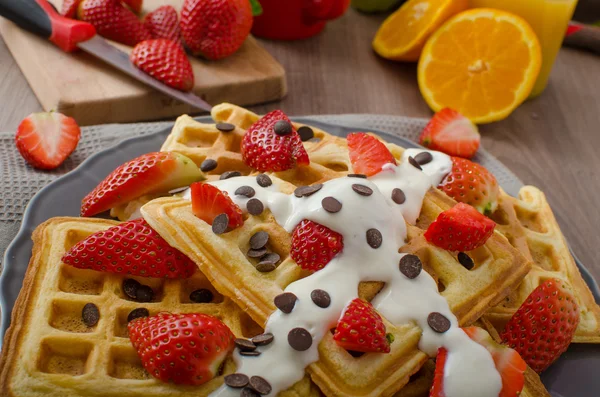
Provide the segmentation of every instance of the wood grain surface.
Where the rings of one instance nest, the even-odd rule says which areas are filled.
[[[600,73],[600,57],[586,52],[565,48],[560,53],[547,90],[538,98],[525,103],[506,120],[481,127],[484,147],[496,156],[526,183],[538,186],[545,192],[571,246],[584,263],[600,282],[600,233],[596,227],[600,222]],[[431,113],[418,91],[415,65],[393,63],[380,59],[371,51],[370,42],[383,17],[362,15],[351,10],[346,16],[328,25],[324,33],[317,37],[300,42],[261,42],[287,70],[289,95],[280,102],[254,107],[253,111],[262,112],[279,108],[292,115],[343,113],[369,113],[402,115],[416,117],[430,117]],[[13,130],[24,116],[41,108],[4,44],[0,43],[0,130]]]

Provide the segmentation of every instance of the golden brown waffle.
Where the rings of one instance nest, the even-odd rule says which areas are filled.
[[[142,214],[152,227],[172,245],[185,253],[196,262],[215,288],[233,300],[259,324],[264,324],[275,308],[273,300],[290,283],[306,275],[289,256],[291,236],[276,223],[268,209],[260,216],[247,217],[243,226],[223,235],[214,235],[210,226],[193,215],[189,201],[176,197],[153,200],[142,208]],[[409,242],[401,251],[416,253],[433,276],[439,280],[440,289],[462,325],[469,324],[481,316],[483,312],[503,299],[511,288],[516,286],[530,269],[530,263],[497,232],[483,247],[470,253],[477,266],[472,270],[466,270],[451,253],[428,244],[422,236],[423,230],[444,210],[454,205],[454,201],[441,192],[433,189],[427,194],[417,226],[409,228]],[[319,345],[320,360],[307,368],[312,378],[326,395],[388,396],[393,394],[408,382],[409,378],[427,361],[427,356],[416,348],[422,331],[413,324],[386,324],[387,328],[395,337],[391,354],[366,354],[357,359],[333,342],[332,335],[326,335]],[[350,166],[344,140],[318,130],[319,142],[311,142],[306,145],[312,160],[311,166],[273,174],[272,178],[283,192],[291,193],[297,185],[305,185],[346,175]],[[249,246],[249,237],[262,229],[270,234],[268,249],[279,254],[282,259],[276,270],[270,273],[260,273],[255,268],[256,263],[245,256]],[[212,114],[215,121],[233,123],[241,132],[259,117],[244,109],[226,104],[215,107]],[[187,119],[186,125],[180,122],[173,132],[174,136],[189,135],[184,130],[200,134],[207,126]],[[362,283],[360,296],[370,299],[381,287],[381,283]],[[190,147],[186,149],[168,144],[164,148],[188,154],[200,153],[201,149]],[[393,152],[397,157],[401,155],[402,149],[395,145]]]
[[[84,218],[53,218],[37,228],[33,235],[33,253],[22,289],[13,311],[12,322],[5,338],[0,364],[0,395],[19,397],[48,396],[59,397],[70,396],[204,396],[222,384],[222,375],[201,386],[189,387],[163,383],[147,374],[129,340],[126,327],[128,313],[138,307],[146,307],[152,315],[162,311],[183,313],[190,312],[210,314],[224,321],[237,336],[251,336],[261,332],[260,328],[231,301],[218,293],[200,272],[185,280],[167,280],[144,278],[135,278],[156,290],[155,302],[139,303],[129,300],[121,290],[123,276],[73,268],[60,262],[62,255],[72,246],[89,235],[117,224],[113,221]],[[282,394],[292,397],[319,395],[318,389],[306,378]],[[93,303],[99,308],[100,320],[95,327],[86,327],[81,318],[81,310],[86,303]],[[198,288],[207,288],[214,292],[213,303],[200,304],[190,302],[189,293]],[[223,366],[223,374],[232,373],[236,367],[231,358]]]

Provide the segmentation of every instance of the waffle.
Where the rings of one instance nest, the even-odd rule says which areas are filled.
[[[277,224],[268,209],[260,216],[246,217],[243,226],[223,235],[214,235],[210,226],[192,215],[190,201],[177,197],[155,199],[142,207],[142,214],[149,224],[172,245],[188,255],[200,268],[217,290],[234,301],[259,324],[264,324],[275,308],[273,300],[287,285],[307,275],[289,256],[291,238],[287,232]],[[501,301],[522,279],[530,269],[530,263],[497,232],[483,247],[470,253],[477,266],[472,270],[466,270],[452,253],[437,248],[426,242],[423,232],[439,213],[453,206],[455,202],[443,193],[432,188],[427,194],[416,226],[409,226],[408,235],[409,242],[401,251],[418,255],[426,268],[438,281],[439,288],[462,325],[470,324],[482,315],[485,310]],[[390,354],[366,354],[356,359],[335,343],[328,333],[319,345],[319,361],[306,368],[313,380],[326,395],[389,396],[404,386],[412,375],[422,367],[429,357],[416,349],[422,332],[415,324],[391,324],[386,322],[387,331],[395,335]],[[330,180],[347,174],[350,167],[345,141],[317,129],[315,141],[305,143],[311,158],[311,166],[270,174],[283,193],[291,193],[297,186]],[[181,117],[162,149],[179,151],[198,161],[213,155],[211,150],[182,143],[202,141],[203,131],[212,132],[216,127]],[[245,255],[249,247],[249,237],[262,229],[270,234],[269,250],[278,253],[282,259],[276,270],[270,273],[260,273],[255,268],[256,264]],[[212,115],[215,121],[235,124],[237,133],[241,134],[259,117],[247,110],[227,104],[214,107]],[[382,286],[381,282],[361,283],[359,296],[371,300]],[[239,145],[228,148],[225,159],[239,156]],[[392,153],[398,157],[403,153],[403,148],[391,145]],[[213,180],[219,172],[230,171],[220,166],[212,175]],[[221,149],[215,149],[216,157],[224,154]]]
[[[33,235],[34,247],[22,290],[13,311],[12,324],[7,333],[0,361],[0,395],[20,397],[47,396],[185,396],[205,396],[222,384],[223,375],[234,371],[235,365],[231,358],[224,363],[222,374],[202,386],[187,387],[164,383],[151,377],[144,369],[128,338],[126,325],[128,313],[136,307],[146,307],[152,315],[162,311],[184,313],[189,312],[206,313],[217,317],[226,323],[237,336],[253,336],[263,331],[231,301],[218,293],[200,272],[185,280],[169,280],[136,278],[141,282],[152,287],[157,293],[154,303],[137,303],[129,300],[120,289],[124,276],[73,268],[60,262],[62,255],[73,245],[89,235],[117,224],[108,220],[76,218],[53,218],[37,228]],[[100,320],[95,327],[87,327],[81,320],[82,307],[89,302],[96,304],[100,313]],[[292,397],[320,394],[307,378],[282,394]],[[212,303],[201,304],[189,302],[189,293],[198,288],[212,289],[215,298]]]

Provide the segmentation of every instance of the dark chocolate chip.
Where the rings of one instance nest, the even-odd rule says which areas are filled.
[[[279,254],[275,253],[267,253],[267,254],[262,257],[261,256],[260,263],[266,263],[266,264],[270,263],[274,265],[275,265],[279,262],[281,258]]]
[[[141,285],[139,282],[134,279],[125,279],[122,284],[122,288],[124,293],[130,298],[135,300],[136,298],[137,300],[137,293],[138,289]]]
[[[224,379],[224,383],[228,386],[234,388],[242,388],[248,385],[249,381],[249,379],[247,375],[239,373],[233,373],[235,374],[230,374],[225,376]]]
[[[257,264],[256,268],[259,272],[264,273],[268,273],[273,271],[276,269],[276,265],[272,263],[268,262],[261,262]]]
[[[243,388],[240,394],[240,397],[260,397],[260,393],[259,395],[257,392],[250,388],[248,387],[244,387],[246,388]]]
[[[418,164],[423,165],[430,163],[433,159],[433,157],[431,153],[427,152],[421,152],[414,157],[415,160]]]
[[[255,198],[251,198],[246,204],[247,211],[252,215],[257,216],[261,214],[264,210],[264,206],[262,202],[258,199]]]
[[[348,350],[348,352],[351,356],[355,358],[359,358],[363,356],[365,354],[364,352],[360,352],[351,350]]]
[[[472,270],[474,267],[474,262],[472,258],[470,256],[463,252],[459,252],[458,255],[458,260],[460,264],[468,270]]]
[[[323,186],[323,184],[313,184],[315,185],[305,186],[301,186],[295,189],[294,194],[297,197],[308,197],[313,194],[319,191]]]
[[[217,168],[217,161],[213,159],[207,159],[203,161],[200,167],[201,171],[206,172],[212,171],[213,170]]]
[[[261,248],[265,247],[269,239],[269,234],[264,231],[260,231],[256,233],[250,238],[250,247],[255,250],[261,249]]]
[[[256,178],[257,183],[262,187],[268,187],[272,185],[272,181],[270,177],[268,175],[264,174],[258,174]]]
[[[290,346],[294,349],[298,351],[304,351],[310,348],[313,342],[311,334],[306,329],[302,328],[293,328],[288,334],[288,342]]]
[[[282,120],[280,120],[275,123],[274,127],[274,131],[277,135],[284,136],[290,134],[292,131],[292,125],[288,121]]]
[[[408,161],[411,165],[420,170],[422,170],[422,168],[418,162],[411,156],[409,156]]]
[[[340,202],[336,199],[330,196],[323,198],[321,205],[322,203],[322,207],[328,212],[331,213],[335,213],[339,212],[342,208],[342,203]]]
[[[311,298],[312,300],[318,307],[325,308],[329,307],[331,303],[331,299],[329,294],[325,291],[320,289],[316,289],[311,292]]]
[[[241,172],[237,171],[226,171],[221,175],[219,179],[222,180],[228,179],[230,178],[237,177],[241,176]]]
[[[150,302],[153,300],[154,296],[154,292],[151,287],[145,285],[141,285],[138,289],[137,291],[137,295],[136,300],[139,302]]]
[[[444,333],[450,329],[451,324],[450,320],[439,312],[433,312],[428,315],[427,320],[428,324],[432,330],[438,333]]]
[[[136,308],[129,313],[127,318],[127,322],[130,322],[138,318],[149,317],[150,314],[147,308]]]
[[[260,394],[263,395],[269,394],[271,392],[272,388],[269,382],[265,379],[259,376],[252,376],[250,379],[249,383],[249,387],[251,388]]]
[[[369,196],[373,194],[373,190],[369,187],[361,184],[353,184],[352,187],[353,190],[360,195],[365,196]]]
[[[82,312],[82,319],[84,324],[88,327],[92,327],[98,323],[100,316],[99,309],[94,303],[88,303],[83,306]]]
[[[252,351],[256,350],[256,345],[251,341],[247,339],[243,338],[236,338],[234,342],[237,348],[241,351]]]
[[[218,234],[222,234],[226,232],[228,227],[229,222],[229,218],[227,214],[223,213],[218,215],[214,218],[212,225],[212,229],[213,233]]]
[[[392,194],[391,196],[393,201],[397,204],[401,205],[402,204],[406,201],[406,196],[402,189],[398,188],[394,188],[396,189],[393,189]]]
[[[348,174],[347,177],[355,178],[359,178],[366,179],[367,177],[367,175],[363,174]]]
[[[251,198],[255,195],[255,190],[251,186],[247,186],[245,185],[240,187],[235,191],[235,195],[239,195]]]
[[[421,273],[422,269],[422,264],[418,256],[410,254],[404,255],[401,259],[399,263],[399,269],[401,273],[405,276],[410,279],[414,279]]]
[[[249,249],[247,255],[248,257],[253,258],[259,258],[263,256],[267,253],[267,249],[263,247],[263,248],[255,250],[253,249]]]
[[[297,298],[293,293],[288,292],[284,292],[284,293],[277,295],[274,299],[275,306],[283,312],[287,314],[291,313],[295,305]]]
[[[258,356],[262,353],[259,351],[240,351],[239,354],[243,356]]]
[[[314,137],[314,133],[313,129],[307,126],[302,126],[297,131],[302,141],[307,141],[313,138]]]
[[[191,301],[195,303],[210,303],[213,299],[214,298],[213,294],[210,290],[202,288],[203,289],[198,289],[191,292],[189,296],[190,300]]]
[[[217,123],[216,126],[217,129],[222,132],[230,132],[234,130],[235,129],[235,125],[229,123],[225,123],[221,122],[222,123]]]
[[[255,336],[251,339],[254,344],[258,346],[262,346],[267,345],[273,342],[274,338],[273,334],[271,333],[266,333]]]
[[[366,231],[366,238],[367,242],[371,247],[376,249],[380,247],[382,243],[382,235],[380,231],[376,229],[373,228]]]

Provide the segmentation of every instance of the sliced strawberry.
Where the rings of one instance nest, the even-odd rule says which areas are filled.
[[[390,343],[387,338],[385,325],[381,317],[369,302],[356,298],[349,303],[338,321],[333,338],[339,346],[349,351],[390,353]]]
[[[301,268],[306,270],[317,271],[325,267],[343,248],[343,239],[342,235],[322,225],[312,221],[307,220],[303,220],[294,230],[292,234],[291,256]]]
[[[158,39],[160,38],[180,42],[180,34],[178,16],[177,12],[174,7],[168,5],[164,5],[149,13],[145,16],[144,21],[145,26],[151,34],[153,38]]]
[[[557,279],[548,279],[543,282],[531,293],[506,325],[504,330],[501,334],[502,341],[517,351],[534,371],[541,373],[551,365],[560,355],[566,351],[572,339],[579,322],[580,311],[575,299],[563,282]]]
[[[438,349],[436,360],[436,365],[434,375],[433,383],[432,387],[430,391],[429,397],[446,397],[444,390],[443,379],[444,381],[444,371],[447,359],[448,353],[446,349],[442,347]]]
[[[281,110],[276,110],[267,114],[251,126],[247,131],[243,138],[241,146],[241,150],[244,162],[251,167],[263,172],[270,171],[274,172],[283,171],[293,168],[297,165],[308,165],[310,162],[308,155],[305,150],[299,135],[289,119]]]
[[[445,108],[435,114],[423,131],[420,137],[420,144],[432,150],[437,150],[452,156],[456,156],[469,159],[473,157],[477,151],[480,145],[480,135],[478,131],[477,126],[468,119],[453,109]]]
[[[469,160],[456,157],[452,157],[453,166],[451,171],[438,187],[448,195],[457,201],[468,204],[476,208],[480,212],[486,214],[491,214],[496,210],[498,203],[499,189],[497,180],[486,168]]]
[[[492,235],[496,224],[491,220],[478,212],[472,207],[463,203],[458,203],[454,207],[439,214],[436,220],[430,224],[424,235],[429,242],[441,248],[451,251],[470,251],[483,245]]]
[[[82,0],[64,0],[62,4],[61,13],[64,16],[68,18],[75,18],[77,10],[77,8]]]
[[[168,244],[162,237],[147,224],[143,218],[129,221],[91,235],[74,245],[62,258],[62,262],[80,269],[88,269],[105,272],[160,278],[186,278],[191,276],[196,269],[195,263],[182,253]]]
[[[211,225],[216,217],[221,214],[227,214],[229,222],[228,229],[234,229],[242,225],[244,221],[242,215],[242,211],[231,199],[226,192],[221,191],[215,186],[205,183],[195,183],[191,185],[191,191],[192,211],[196,216]]]
[[[53,169],[61,165],[68,156],[75,150],[80,138],[80,129],[74,119],[55,112],[47,113],[34,113],[30,115],[21,122],[17,130],[15,141],[17,148],[24,159],[34,167],[41,169]]]
[[[144,367],[149,374],[162,381],[188,385],[201,385],[214,378],[225,359],[234,349],[234,336],[230,329],[225,324],[215,317],[209,315],[196,313],[183,314],[160,313],[154,316],[138,318],[129,322],[128,329],[131,342],[138,354]]]
[[[143,5],[143,0],[119,0],[123,3],[135,13],[137,14],[141,13]]]
[[[185,156],[175,152],[153,152],[138,157],[118,167],[109,175],[91,192],[82,200],[81,216],[93,216],[121,204],[126,203],[145,194],[165,192],[180,187],[187,186],[194,182],[205,178],[194,162]]]
[[[383,166],[390,163],[396,165],[396,160],[392,154],[383,143],[373,136],[368,134],[359,132],[360,133],[352,133],[347,136],[347,140],[350,159],[354,173],[370,176],[374,175],[380,172]]]

